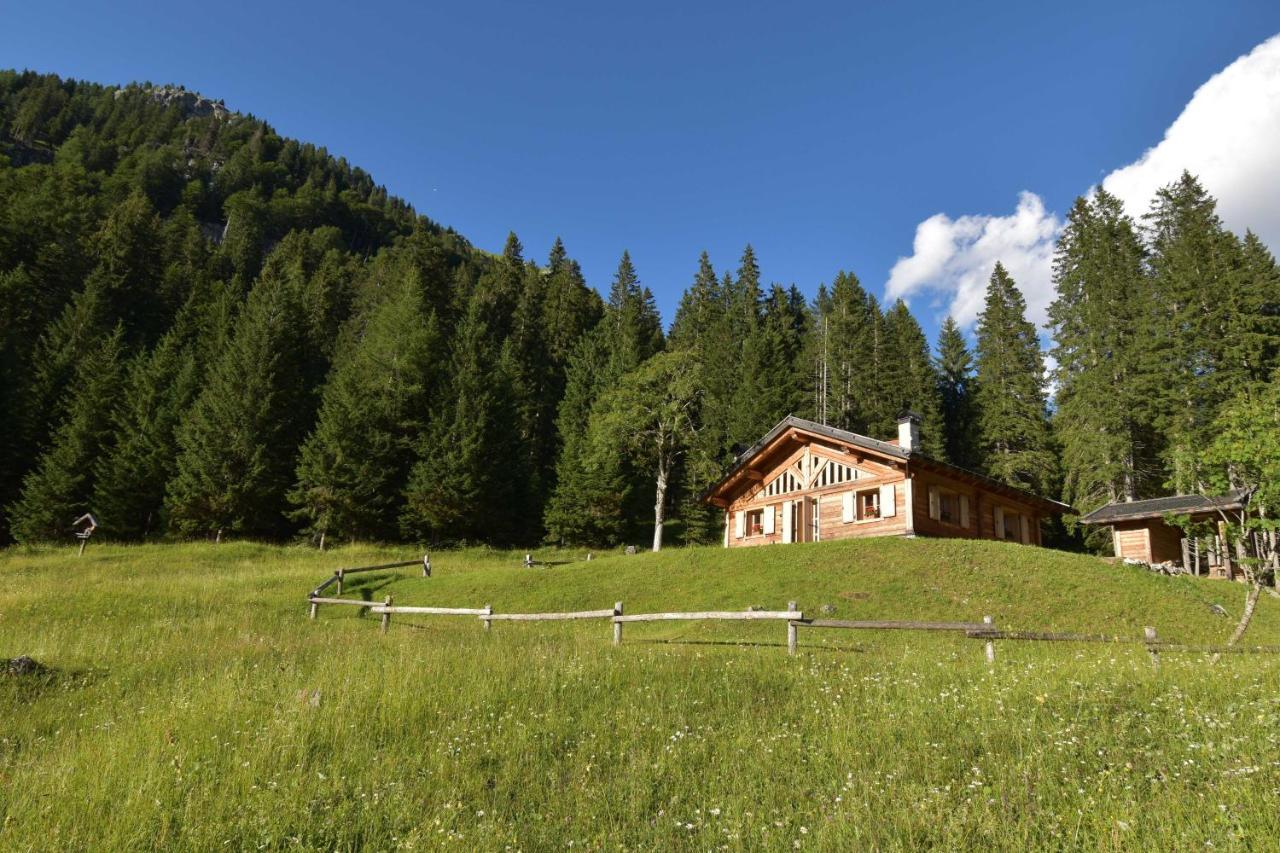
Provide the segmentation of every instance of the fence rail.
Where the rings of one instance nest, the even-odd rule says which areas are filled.
[[[311,619],[316,619],[319,605],[343,605],[359,607],[381,616],[381,630],[387,632],[392,614],[478,617],[487,631],[495,621],[520,622],[539,622],[602,619],[612,622],[614,645],[621,644],[624,624],[666,621],[782,621],[786,622],[788,654],[797,654],[799,628],[858,630],[898,630],[963,633],[967,638],[984,641],[985,659],[992,665],[996,660],[996,641],[1030,641],[1087,643],[1142,644],[1149,653],[1153,666],[1159,667],[1161,652],[1183,652],[1213,654],[1280,654],[1280,646],[1222,646],[1183,644],[1160,639],[1154,627],[1146,627],[1142,638],[1044,631],[998,629],[991,616],[985,616],[981,622],[945,621],[806,619],[795,601],[787,602],[787,610],[684,611],[626,614],[620,601],[611,608],[593,610],[529,613],[495,613],[489,604],[479,608],[395,605],[390,595],[382,602],[320,596],[324,590],[336,583],[341,596],[345,574],[422,565],[424,577],[431,577],[430,555],[424,555],[423,559],[370,566],[339,569],[308,595]]]

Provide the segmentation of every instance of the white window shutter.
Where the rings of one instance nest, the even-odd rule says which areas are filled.
[[[959,495],[960,510],[960,525],[964,528],[969,528],[969,497],[966,495]]]
[[[854,504],[855,494],[851,491],[842,494],[842,522],[849,523],[855,521]]]
[[[776,509],[774,505],[769,505],[764,507],[763,512],[763,517],[762,530],[764,535],[772,535],[775,531],[775,515]]]
[[[880,485],[879,503],[880,501],[880,517],[884,518],[888,517],[892,517],[896,515],[896,493],[895,484],[890,484]]]
[[[929,510],[929,517],[936,520],[940,519],[940,496],[937,486],[930,486],[928,490]]]
[[[735,536],[740,539],[745,537],[745,511],[739,509],[735,514]]]
[[[793,515],[793,501],[785,501],[782,506],[782,539],[783,543],[792,543]]]
[[[1031,532],[1030,519],[1026,514],[1020,516],[1022,539],[1023,544],[1031,544]]]
[[[1001,540],[1005,539],[1004,518],[1004,509],[998,506],[993,509],[993,518],[995,530],[995,538]]]

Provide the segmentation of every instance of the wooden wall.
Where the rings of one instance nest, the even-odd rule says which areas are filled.
[[[1007,512],[1015,512],[1030,519],[1030,544],[1042,545],[1041,523],[1043,518],[1039,510],[1027,503],[994,491],[931,471],[913,472],[914,530],[917,535],[950,538],[998,539],[995,528],[995,507],[1000,506]],[[958,523],[948,523],[930,517],[929,492],[931,486],[938,486],[969,497],[969,526],[964,528]]]

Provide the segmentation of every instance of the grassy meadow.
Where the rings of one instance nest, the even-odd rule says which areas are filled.
[[[307,620],[305,595],[335,568],[417,557],[411,549],[352,547],[320,554],[313,550],[235,543],[123,547],[93,542],[79,560],[72,548],[0,551],[0,659],[28,654],[52,669],[44,675],[0,675],[0,848],[8,849],[671,849],[1273,849],[1280,833],[1280,656],[1166,653],[1155,670],[1141,645],[1002,643],[994,669],[983,661],[982,643],[953,635],[801,630],[799,655],[787,657],[783,623],[628,623],[623,646],[614,648],[608,622],[496,624],[486,633],[475,618],[395,616],[388,634],[355,608],[322,607],[317,621]],[[1226,582],[1162,577],[1100,560],[1006,544],[894,539],[732,551],[709,547],[627,556],[546,555],[565,564],[526,570],[519,554],[478,550],[434,553],[430,580],[409,569],[352,576],[346,595],[409,604],[492,607],[498,612],[605,608],[622,599],[627,612],[784,606],[792,598],[812,616],[826,603],[838,618],[979,620],[989,613],[1000,627],[1137,635],[1153,624],[1165,640],[1220,644],[1236,623],[1246,590]],[[1245,643],[1280,643],[1280,601],[1264,595]]]

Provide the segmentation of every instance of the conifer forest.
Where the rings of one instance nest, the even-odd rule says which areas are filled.
[[[738,258],[689,258],[689,280],[674,318],[660,317],[640,258],[621,248],[612,281],[587,282],[568,245],[527,246],[513,233],[494,255],[396,198],[364,171],[315,145],[281,137],[266,122],[173,87],[108,87],[25,71],[0,74],[0,542],[68,541],[72,519],[89,510],[107,537],[118,540],[256,538],[279,541],[614,545],[648,543],[658,519],[672,544],[720,541],[725,517],[700,498],[739,454],[789,413],[878,438],[892,438],[904,408],[920,414],[926,454],[1068,503],[1076,510],[1052,535],[1055,545],[1110,550],[1075,526],[1075,516],[1112,501],[1245,486],[1280,455],[1280,267],[1259,238],[1226,230],[1208,193],[1192,173],[1161,189],[1136,219],[1101,188],[1074,202],[1057,245],[1049,326],[1033,326],[1017,281],[995,263],[975,328],[947,321],[931,342],[904,301],[887,305],[850,270],[833,270],[827,282],[764,282],[747,234]]]

